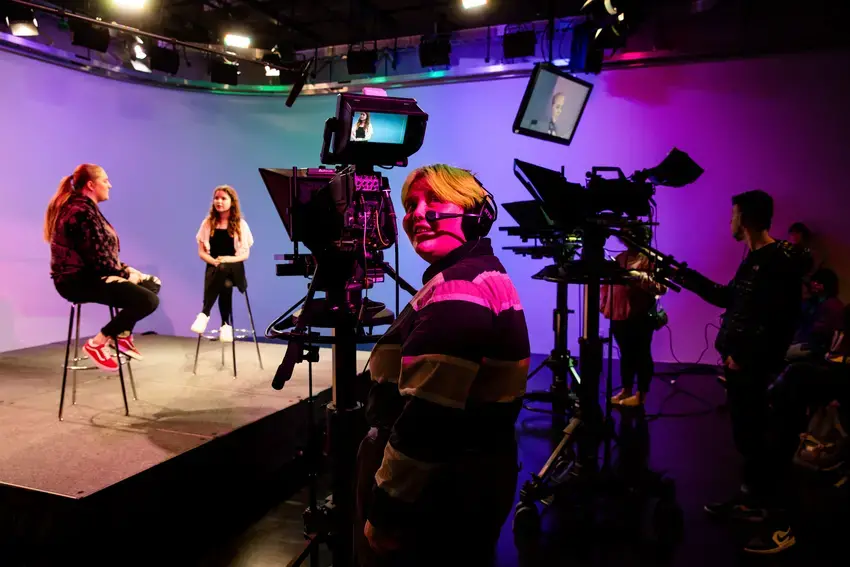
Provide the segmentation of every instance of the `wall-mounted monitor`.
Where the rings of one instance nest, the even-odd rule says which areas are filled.
[[[577,78],[549,63],[539,63],[534,68],[513,125],[513,132],[520,134],[565,145],[570,145],[594,85]]]

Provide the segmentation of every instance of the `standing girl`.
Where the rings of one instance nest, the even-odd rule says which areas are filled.
[[[668,290],[665,286],[655,281],[651,274],[653,266],[649,258],[635,246],[627,243],[627,249],[614,258],[620,267],[634,271],[638,279],[627,284],[603,285],[601,289],[600,311],[610,320],[611,330],[620,352],[620,368],[622,388],[611,400],[614,405],[629,407],[643,406],[654,374],[654,364],[651,347],[655,326],[653,314],[656,310],[657,298]],[[634,240],[643,245],[649,245],[651,241],[651,232],[647,226],[624,229]],[[638,392],[634,392],[635,377],[637,380]]]
[[[217,298],[222,322],[219,335],[222,342],[233,342],[232,315],[232,290],[235,285],[243,294],[248,286],[243,263],[249,256],[249,251],[253,243],[253,237],[247,223],[242,217],[237,192],[229,185],[221,185],[214,190],[212,205],[208,217],[204,219],[196,236],[199,257],[207,263],[204,281],[203,307],[191,328],[194,333],[203,334],[206,329],[212,308]]]

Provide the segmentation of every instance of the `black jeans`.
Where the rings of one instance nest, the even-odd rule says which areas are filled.
[[[768,397],[768,388],[773,379],[774,374],[759,369],[747,370],[732,370],[727,367],[725,371],[728,409],[731,421],[733,437],[736,448],[743,458],[743,480],[749,491],[753,506],[771,508],[781,505],[779,498],[782,483],[790,463],[790,457],[783,459],[776,443],[776,437]]]
[[[208,317],[217,298],[221,317],[222,324],[228,323],[232,325],[232,298],[234,285],[244,293],[247,286],[243,262],[225,263],[218,266],[207,265],[205,273],[203,305],[202,312]]]
[[[611,321],[611,330],[619,349],[620,357],[620,373],[623,388],[632,390],[637,375],[638,391],[642,393],[648,393],[654,372],[654,363],[651,350],[651,344],[654,331],[653,323],[649,316]]]
[[[161,287],[158,280],[151,278],[144,279],[138,285],[125,280],[109,282],[99,278],[83,278],[58,281],[54,284],[60,296],[72,303],[94,303],[108,305],[120,310],[116,316],[100,330],[105,336],[114,337],[131,333],[137,323],[155,311],[159,304],[158,293]]]

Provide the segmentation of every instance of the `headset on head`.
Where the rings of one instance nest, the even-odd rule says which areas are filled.
[[[483,199],[467,214],[462,219],[461,228],[467,240],[479,239],[487,236],[498,216],[498,208],[495,200],[493,196],[476,177],[472,174],[473,179],[480,186],[484,193]]]

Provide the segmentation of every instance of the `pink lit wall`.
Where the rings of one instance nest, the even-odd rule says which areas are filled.
[[[84,160],[104,165],[115,187],[103,210],[121,234],[124,261],[160,276],[164,283],[161,308],[138,329],[185,336],[200,306],[203,265],[192,241],[217,183],[236,186],[257,241],[248,264],[249,290],[259,331],[305,293],[306,279],[275,277],[272,255],[292,250],[256,169],[260,167],[317,166],[324,120],[334,112],[334,98],[302,96],[290,110],[277,98],[215,96],[138,86],[89,76],[0,51],[0,102],[4,118],[0,135],[4,167],[0,187],[7,213],[0,227],[0,351],[61,340],[67,328],[67,305],[55,292],[48,276],[48,249],[39,237],[44,209],[60,178]],[[751,188],[764,188],[776,197],[775,232],[781,236],[792,221],[802,220],[818,232],[829,264],[839,272],[846,291],[850,291],[846,156],[850,118],[843,107],[850,98],[850,59],[844,54],[813,54],[778,58],[612,71],[590,79],[597,85],[571,147],[562,147],[512,134],[511,125],[526,82],[522,79],[393,90],[391,95],[415,97],[430,116],[425,145],[411,160],[411,167],[441,161],[473,169],[501,202],[527,198],[511,169],[515,157],[555,169],[565,166],[568,179],[580,182],[593,165],[616,165],[627,173],[657,164],[674,145],[689,153],[707,171],[697,183],[682,189],[658,189],[658,247],[722,282],[730,279],[744,251],[729,235],[730,196]],[[712,340],[719,311],[687,292],[666,296],[674,351],[666,329],[655,336],[656,359],[694,361]],[[554,285],[530,279],[545,263],[499,253],[518,286],[529,320],[533,351],[546,354],[552,347],[551,311],[554,306]],[[401,274],[418,286],[424,265],[405,240],[401,245]],[[93,333],[102,322],[103,308],[90,308],[83,330]],[[390,284],[370,292],[370,297],[394,303]],[[498,230],[492,234],[496,248],[519,243]],[[574,350],[579,326],[578,314],[570,320],[570,344]],[[388,173],[397,191],[409,169]],[[245,324],[244,306],[236,297],[237,327]],[[571,307],[580,308],[578,288],[571,292]],[[509,215],[502,213],[498,226],[510,225]],[[715,361],[711,348],[702,361]]]

